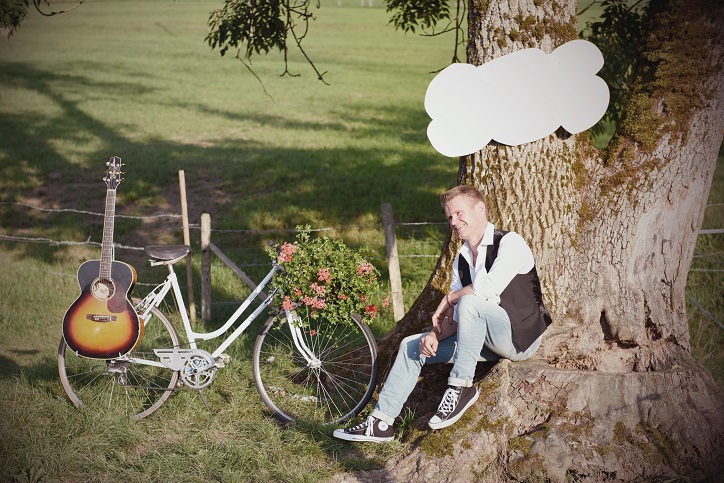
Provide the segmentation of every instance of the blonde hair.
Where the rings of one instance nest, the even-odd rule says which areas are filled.
[[[452,200],[460,196],[465,196],[474,204],[481,202],[485,203],[485,199],[482,193],[475,187],[468,185],[459,185],[445,192],[440,195],[440,202],[443,207]]]

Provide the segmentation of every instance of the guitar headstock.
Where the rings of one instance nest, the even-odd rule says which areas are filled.
[[[115,190],[120,183],[123,179],[121,174],[125,174],[121,170],[123,164],[121,158],[115,156],[110,158],[109,162],[105,163],[108,167],[105,177],[103,179],[106,184],[108,189]]]

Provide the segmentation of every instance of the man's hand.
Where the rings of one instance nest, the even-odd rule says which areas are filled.
[[[433,331],[422,337],[419,344],[419,349],[421,354],[426,357],[431,357],[435,356],[438,345],[438,339],[433,329]]]

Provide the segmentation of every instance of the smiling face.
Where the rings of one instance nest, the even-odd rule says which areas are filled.
[[[467,242],[473,247],[477,247],[482,239],[488,222],[484,202],[480,201],[468,196],[463,195],[459,195],[447,202],[444,206],[444,210],[448,221],[452,229],[457,233],[458,237]]]

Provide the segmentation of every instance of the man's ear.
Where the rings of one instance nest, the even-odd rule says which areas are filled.
[[[485,203],[486,202],[481,201],[477,204],[476,209],[478,214],[482,216],[485,220],[486,222],[489,221],[489,217],[487,207]]]

